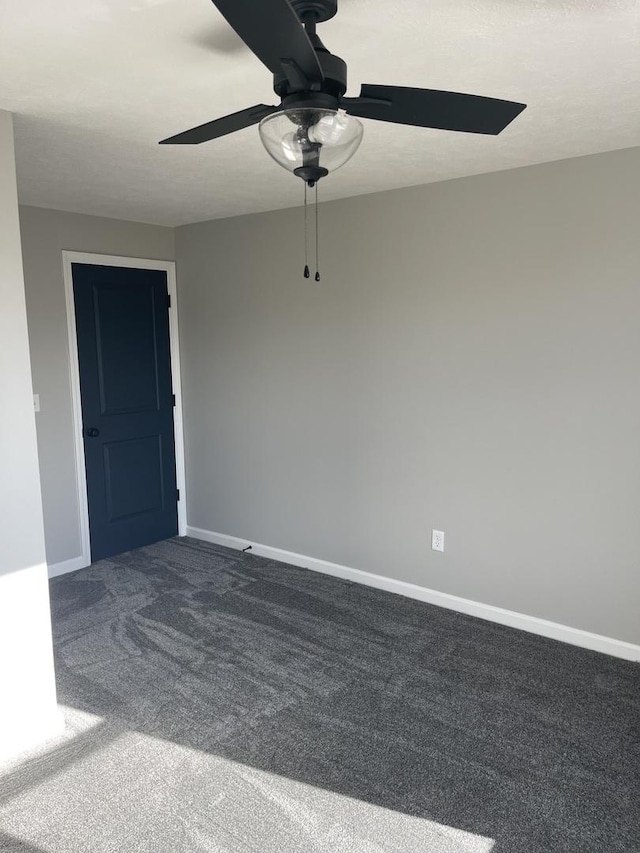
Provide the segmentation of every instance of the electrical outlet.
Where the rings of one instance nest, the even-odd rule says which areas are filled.
[[[39,394],[35,394],[33,395],[34,407],[34,411],[36,412],[40,412],[40,399]]]
[[[432,532],[432,550],[444,552],[444,532],[433,529]]]

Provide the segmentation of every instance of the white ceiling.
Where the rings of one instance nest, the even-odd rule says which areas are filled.
[[[275,103],[270,74],[234,34],[209,0],[0,0],[0,108],[14,112],[20,200],[27,204],[169,225],[291,206],[301,203],[302,183],[274,163],[262,148],[256,127],[201,146],[157,146],[159,139],[258,102]],[[320,183],[320,198],[337,198],[640,145],[640,1],[630,0],[339,0],[339,15],[318,29],[328,48],[348,61],[350,96],[358,94],[360,82],[406,85],[466,92],[526,102],[529,108],[499,137],[458,134],[365,121],[365,138],[353,161]]]

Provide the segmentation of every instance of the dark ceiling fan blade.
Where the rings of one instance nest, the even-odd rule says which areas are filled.
[[[211,0],[232,27],[252,51],[267,67],[274,74],[282,73],[281,63],[284,59],[295,63],[309,83],[321,82],[324,78],[317,56],[304,28],[288,0]]]
[[[524,104],[480,96],[435,90],[378,85],[363,84],[359,98],[342,98],[341,105],[348,113],[355,116],[402,124],[455,131],[497,135],[526,108]]]
[[[280,107],[259,104],[204,124],[163,140],[158,144],[197,144],[211,140],[259,123],[263,118],[279,110]]]

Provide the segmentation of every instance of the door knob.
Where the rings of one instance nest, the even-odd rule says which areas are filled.
[[[99,429],[94,427],[91,427],[87,429],[87,436],[90,437],[96,437],[100,435],[100,431]]]

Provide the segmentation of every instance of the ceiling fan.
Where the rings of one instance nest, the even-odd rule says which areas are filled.
[[[214,4],[241,38],[274,75],[274,90],[281,102],[278,106],[259,104],[162,140],[161,144],[199,144],[259,123],[260,136],[266,149],[277,162],[313,187],[319,179],[343,165],[357,151],[364,130],[356,117],[444,130],[497,135],[526,108],[524,104],[474,95],[417,88],[362,84],[359,97],[345,97],[347,86],[347,65],[341,58],[329,52],[316,33],[316,25],[333,17],[337,11],[337,0],[213,0]]]

